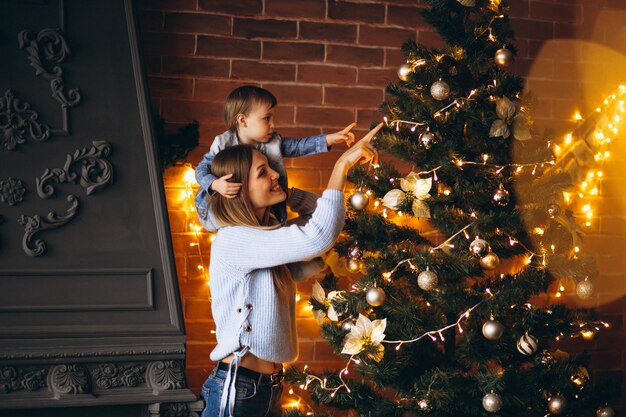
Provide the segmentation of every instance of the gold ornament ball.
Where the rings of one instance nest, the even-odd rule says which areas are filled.
[[[499,322],[495,320],[491,319],[484,323],[482,328],[482,332],[485,338],[489,340],[499,340],[502,335],[504,331],[504,326]]]
[[[444,100],[448,98],[450,93],[450,86],[445,82],[440,80],[433,83],[430,90],[432,97],[437,100],[440,101]]]
[[[494,413],[498,412],[501,408],[503,404],[502,399],[499,394],[493,393],[488,393],[483,397],[482,402],[483,408],[488,412]]]
[[[513,61],[513,53],[509,50],[504,47],[497,50],[494,56],[494,60],[497,65],[502,68],[506,68],[510,66]]]
[[[579,298],[584,299],[589,299],[594,295],[595,291],[595,287],[593,283],[587,278],[579,282],[576,286],[576,293]]]
[[[406,82],[411,71],[411,67],[407,64],[403,64],[398,68],[397,72],[399,79]]]
[[[538,347],[538,339],[534,336],[527,333],[520,337],[517,343],[517,348],[519,352],[523,354],[528,356],[533,354],[537,351]]]
[[[369,196],[365,193],[360,191],[356,191],[350,198],[350,203],[352,207],[356,210],[361,210],[365,209],[368,205],[369,201]]]
[[[492,270],[498,267],[500,260],[498,256],[498,255],[493,252],[489,252],[484,256],[480,259],[480,265],[483,269],[488,270]]]
[[[594,341],[597,335],[597,332],[592,330],[584,330],[582,331],[581,332],[581,336],[584,340],[589,341]]]
[[[561,395],[554,395],[548,399],[548,408],[551,413],[556,414],[560,414],[564,412],[567,406],[567,400]]]
[[[427,269],[427,270],[421,272],[418,276],[418,285],[422,290],[427,291],[431,291],[437,288],[438,282],[438,277],[436,273]]]
[[[347,268],[349,272],[355,273],[360,271],[362,267],[361,262],[357,259],[351,259],[351,258],[347,260]]]
[[[561,212],[560,206],[557,204],[553,203],[548,205],[546,211],[548,215],[551,219],[553,219],[559,216]]]
[[[597,417],[613,417],[616,415],[615,414],[614,410],[610,407],[606,406],[607,407],[602,407],[597,409],[596,414]]]
[[[383,304],[386,297],[385,293],[381,288],[373,287],[368,290],[366,294],[366,301],[372,306],[377,307]]]

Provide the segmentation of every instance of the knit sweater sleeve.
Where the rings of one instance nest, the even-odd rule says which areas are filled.
[[[211,255],[217,255],[224,262],[240,270],[248,271],[306,260],[318,255],[331,247],[342,229],[345,215],[344,200],[342,190],[324,190],[324,192],[317,202],[317,206],[309,221],[304,225],[297,225],[285,226],[272,230],[257,229],[245,226],[231,226],[220,229],[211,251],[219,251]]]

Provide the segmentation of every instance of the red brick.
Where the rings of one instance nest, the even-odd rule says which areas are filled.
[[[433,48],[444,49],[448,47],[446,43],[437,32],[429,30],[421,30],[421,28],[418,32],[418,39],[419,43],[429,48]]]
[[[188,340],[203,342],[215,342],[215,335],[210,333],[212,329],[215,330],[215,324],[211,322],[207,323],[187,322],[185,325],[186,334]]]
[[[187,299],[184,305],[185,319],[187,320],[191,319],[198,320],[209,320],[211,309],[211,301],[204,299],[199,299],[191,298]]]
[[[289,125],[294,123],[295,115],[295,107],[292,105],[287,105],[279,104],[276,109],[275,114],[275,122],[277,126]]]
[[[514,17],[529,17],[529,7],[528,0],[519,0],[517,1],[509,2],[510,9],[509,10],[509,16]]]
[[[265,0],[265,15],[276,17],[312,18],[322,19],[325,18],[326,10],[326,2],[318,0],[298,0],[296,4],[294,4],[293,0]]]
[[[138,17],[139,26],[142,32],[147,31],[152,31],[161,30],[163,27],[163,13],[160,11],[153,11],[141,10]]]
[[[550,22],[536,21],[528,19],[517,18],[510,20],[517,38],[522,38],[543,40],[552,39],[554,35],[554,23]]]
[[[317,128],[308,127],[288,126],[280,127],[280,134],[284,137],[294,137],[299,138],[322,134],[321,129]],[[290,162],[286,162],[286,166],[291,166],[294,164]],[[290,158],[286,158],[286,161],[292,160]],[[307,168],[310,165],[306,165]]]
[[[195,10],[196,6],[197,0],[140,0],[138,5],[138,9],[145,10],[145,9],[156,10]]]
[[[202,123],[207,122],[220,122],[222,115],[222,106],[216,103],[195,101],[171,100],[163,100],[163,116],[166,120],[174,122],[184,122],[188,123],[194,120]]]
[[[382,102],[383,96],[383,92],[382,88],[355,88],[333,87],[328,86],[324,88],[325,92],[324,99],[325,104],[350,106],[367,107],[369,106],[374,107],[378,106]]]
[[[384,59],[384,53],[382,49],[337,45],[327,45],[327,62],[332,62],[363,67],[379,67],[383,65]]]
[[[536,94],[538,98],[542,99],[545,98],[557,98],[561,99],[569,96],[570,97],[580,91],[580,83],[573,81],[547,80],[531,79],[528,82],[528,89]]]
[[[325,65],[313,65],[299,64],[298,67],[297,81],[301,82],[314,83],[334,84],[341,85],[353,85],[356,81],[357,70],[353,68]]]
[[[622,234],[626,232],[626,218],[622,217],[602,216],[600,219],[600,228],[601,232],[606,234],[611,233],[615,233]]]
[[[281,104],[287,103],[292,104],[306,103],[313,104],[321,104],[323,92],[321,86],[308,86],[296,84],[265,84],[262,86],[272,92]]]
[[[397,69],[359,69],[358,74],[358,85],[369,85],[381,87],[381,88],[385,86],[390,82],[395,82],[398,80],[397,75]]]
[[[516,58],[511,67],[511,71],[522,76],[530,75],[534,78],[545,78],[552,79],[554,74],[554,63],[552,60],[544,59],[534,59]]]
[[[299,36],[301,39],[314,40],[323,40],[340,42],[345,43],[352,43],[356,42],[357,30],[357,25],[351,24],[343,24],[325,23],[301,21],[299,29]]]
[[[308,168],[315,167],[321,170],[328,170],[333,168],[335,163],[338,158],[343,152],[335,151],[335,145],[332,150],[326,153],[322,153],[308,156],[305,157],[291,158],[288,159],[289,165],[287,165],[291,168]],[[325,184],[321,184],[322,186]]]
[[[201,55],[219,57],[231,57],[242,58],[259,59],[261,54],[261,43],[256,41],[226,37],[204,36],[199,36],[196,55]]]
[[[416,40],[416,30],[401,29],[385,27],[376,27],[361,25],[359,32],[359,44],[398,47],[408,40]]]
[[[556,22],[554,30],[555,30],[555,38],[560,38],[591,39],[596,31],[597,33],[597,29],[594,25],[584,24],[577,24]]]
[[[552,2],[530,0],[530,11],[529,16],[531,19],[544,20],[554,22],[565,22],[582,23],[582,6],[579,4],[556,4]]]
[[[355,120],[355,115],[354,111],[341,107],[342,108],[319,107],[307,107],[301,106],[297,108],[296,117],[296,122],[300,125],[307,125],[318,126],[335,127],[339,128],[344,127],[345,121]]]
[[[203,342],[187,342],[186,349],[187,352],[186,357],[186,364],[189,366],[194,366],[203,365],[210,369],[214,366],[214,362],[212,362],[209,356],[211,352],[215,347],[215,343]]]
[[[164,55],[192,55],[194,52],[195,44],[195,40],[194,36],[186,35],[179,35],[163,33],[142,33],[142,40],[145,53],[152,53]]]
[[[263,19],[259,20],[253,19],[245,19],[235,18],[234,23],[233,34],[236,36],[240,36],[248,38],[262,38],[283,39],[288,38],[295,39],[297,34],[297,22],[291,21],[272,19]]]
[[[231,33],[231,18],[226,16],[204,14],[192,13],[168,13],[165,17],[165,30],[172,32],[197,33],[210,34],[220,34],[227,35]]]
[[[309,61],[315,61],[320,62],[324,60],[325,50],[324,45],[320,43],[292,42],[273,42],[265,41],[263,44],[263,59],[274,60],[279,60],[296,62]]]
[[[385,4],[361,3],[353,3],[343,0],[341,1],[328,1],[328,18],[332,19],[342,20],[371,23],[383,23],[385,16]]]
[[[179,210],[169,210],[168,214],[170,229],[171,233],[178,233],[187,231],[187,216],[185,211]]]
[[[199,99],[217,102],[223,104],[229,93],[236,88],[244,84],[238,81],[229,81],[209,79],[196,79],[195,84],[194,97]],[[255,84],[253,83],[245,83],[248,84]]]
[[[209,300],[209,287],[206,280],[205,281],[193,280],[184,280],[179,283],[181,295],[182,298],[187,299],[193,298],[194,299],[202,299]]]
[[[290,186],[302,189],[320,188],[320,174],[318,169],[289,169],[288,174]]]
[[[357,109],[357,123],[360,128],[368,129],[373,121],[380,121],[383,117],[381,113],[377,110],[371,109]]]
[[[193,80],[189,79],[154,77],[150,77],[149,80],[150,92],[153,97],[169,97],[184,98],[191,97],[193,92]]]
[[[325,342],[315,342],[315,361],[327,361],[340,360],[340,358],[334,353],[332,349],[328,343],[324,341]]]
[[[300,341],[298,345],[298,356],[297,361],[310,361],[314,359],[314,355],[315,343],[313,342]]]
[[[295,64],[262,63],[250,61],[232,61],[232,72],[231,77],[237,79],[265,80],[274,81],[295,81]]]
[[[430,27],[430,26],[423,17],[420,8],[413,7],[391,6],[388,7],[387,24],[401,26],[409,28],[421,28]]]
[[[144,65],[147,73],[151,75],[160,73],[162,69],[162,57],[160,56],[150,55],[144,54]]]
[[[163,72],[166,73],[180,75],[178,74],[191,75],[202,75],[216,77],[228,77],[230,65],[229,61],[204,58],[178,57],[163,57]]]
[[[184,256],[175,256],[176,273],[179,282],[185,278],[186,274],[186,263],[184,259]]]
[[[398,49],[385,48],[385,68],[392,69],[397,72],[397,68],[402,64],[406,62],[406,58],[402,50]]]
[[[253,16],[261,14],[263,0],[239,0],[235,1],[229,0],[200,0],[198,5],[201,10],[223,13],[236,16],[244,15],[245,16]]]

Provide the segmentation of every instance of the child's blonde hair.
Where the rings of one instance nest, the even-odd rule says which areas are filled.
[[[269,91],[260,87],[250,85],[246,85],[237,88],[230,92],[224,104],[224,120],[228,129],[236,132],[238,127],[237,118],[240,114],[247,116],[253,105],[266,105],[270,108],[276,107],[277,101],[276,97]]]

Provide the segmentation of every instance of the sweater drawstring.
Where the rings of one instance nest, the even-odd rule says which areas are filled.
[[[234,409],[236,398],[236,388],[235,386],[240,362],[244,355],[249,351],[249,347],[245,345],[242,349],[233,353],[234,357],[230,364],[228,371],[228,374],[225,380],[220,405],[220,410],[219,417],[224,417],[225,413],[226,404],[228,401],[228,417],[234,417]]]

